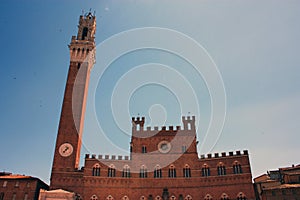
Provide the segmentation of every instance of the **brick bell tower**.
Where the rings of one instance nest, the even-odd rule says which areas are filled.
[[[53,164],[52,168],[50,188],[53,189],[60,188],[74,191],[78,191],[74,182],[75,179],[82,176],[82,172],[78,169],[79,165],[82,133],[83,129],[87,95],[89,82],[90,72],[95,62],[95,43],[96,19],[94,15],[90,13],[80,16],[77,36],[73,36],[69,46],[70,54],[70,62],[64,97],[56,142]],[[69,186],[65,184],[69,182]]]

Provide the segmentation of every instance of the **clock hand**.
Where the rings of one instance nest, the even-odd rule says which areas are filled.
[[[70,148],[66,146],[64,150],[63,149],[63,153],[64,153]]]

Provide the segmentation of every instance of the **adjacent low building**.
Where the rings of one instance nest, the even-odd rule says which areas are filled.
[[[257,199],[262,200],[300,200],[300,165],[295,166],[293,165],[292,167],[280,168],[277,170],[270,171],[266,174],[264,174],[254,179],[254,183]]]
[[[40,189],[43,189],[48,190],[49,186],[45,183],[39,179],[35,177],[22,175],[15,175],[10,173],[6,173],[2,172],[1,174],[0,172],[0,200],[21,200],[19,199],[26,200],[38,200],[40,191]]]

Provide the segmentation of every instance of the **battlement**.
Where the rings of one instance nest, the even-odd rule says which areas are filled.
[[[132,117],[132,130],[133,134],[138,132],[138,133],[142,132],[147,133],[150,135],[155,135],[157,132],[162,131],[166,133],[175,133],[178,131],[186,131],[186,130],[190,131],[195,130],[195,116],[183,116],[182,119],[183,126],[164,126],[160,127],[156,126],[152,127],[148,126],[149,127],[144,127],[145,121],[145,117]]]
[[[96,154],[85,154],[85,159],[90,159],[105,160],[130,160],[130,157],[129,156],[115,155],[100,155],[96,156]]]
[[[237,151],[234,153],[233,151],[229,152],[228,151],[228,155],[226,152],[222,152],[221,154],[217,153],[212,154],[210,153],[206,155],[202,155],[201,154],[200,159],[206,159],[219,158],[230,157],[237,156],[248,155],[248,150],[243,150],[242,154],[241,151]]]

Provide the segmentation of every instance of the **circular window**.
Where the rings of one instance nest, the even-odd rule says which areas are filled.
[[[158,150],[162,153],[168,153],[169,152],[171,148],[171,144],[167,141],[161,141],[158,145]]]

